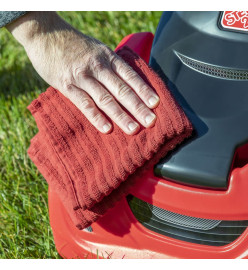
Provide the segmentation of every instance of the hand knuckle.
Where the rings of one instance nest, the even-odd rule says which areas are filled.
[[[72,92],[73,88],[73,84],[69,83],[64,83],[64,85],[63,90],[64,88],[66,92]]]
[[[135,114],[142,114],[142,111],[143,113],[146,109],[145,106],[141,103],[139,103],[134,106]]]
[[[109,94],[104,94],[100,96],[98,102],[100,106],[104,106],[108,105],[113,102],[113,97]]]
[[[149,92],[148,86],[147,85],[143,85],[139,87],[138,94],[139,94],[143,96],[148,96]]]
[[[96,76],[99,81],[104,81],[104,80],[109,82],[112,83],[113,81],[113,77],[112,79],[111,75],[107,69],[102,69],[102,70],[97,72],[96,75]]]
[[[135,71],[130,68],[128,68],[125,75],[126,75],[126,79],[129,81],[135,81],[133,80],[137,79],[137,77],[138,75],[134,72]]]
[[[86,72],[85,68],[79,67],[77,68],[75,68],[74,72],[74,76],[76,80],[78,80],[85,76],[87,74],[87,70]]]
[[[102,49],[105,54],[109,57],[111,58],[115,56],[115,53],[108,47],[109,46],[103,45]]]
[[[116,118],[116,121],[120,122],[124,120],[127,116],[125,112],[123,111],[124,112],[115,113],[114,116],[115,120]]]
[[[98,112],[94,114],[94,116],[93,114],[91,118],[92,122],[96,123],[100,121],[102,119],[102,115]]]
[[[122,99],[127,97],[127,96],[130,92],[130,88],[124,84],[122,84],[118,87],[118,91],[117,93],[118,97]]]
[[[72,78],[62,78],[61,81],[62,89],[66,92],[71,92],[73,89],[73,85],[72,80],[73,82]]]
[[[93,59],[92,64],[92,69],[95,71],[101,71],[105,69],[106,67],[106,60],[101,58],[99,59]]]
[[[84,110],[87,110],[92,108],[93,106],[92,102],[90,98],[83,98],[81,102],[81,105]]]

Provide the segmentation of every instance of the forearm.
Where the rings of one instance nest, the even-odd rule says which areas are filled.
[[[32,58],[31,54],[37,54],[41,53],[49,55],[53,52],[58,56],[58,58],[64,57],[68,58],[68,62],[73,62],[75,57],[89,50],[92,43],[98,43],[100,42],[91,37],[87,37],[65,21],[55,12],[29,12],[12,23],[7,26],[7,28],[18,42],[24,47],[29,57]],[[37,71],[36,63],[32,62],[34,66]],[[68,54],[69,51],[75,53],[71,54]],[[65,54],[67,55],[61,55],[61,53]],[[56,48],[56,51],[53,50]],[[70,57],[74,58],[69,59]]]
[[[44,37],[48,38],[58,32],[67,31],[73,28],[68,24],[61,18],[60,18],[56,12],[42,12],[38,11],[36,12],[30,12],[19,18],[6,26],[6,28],[10,31],[17,41],[25,47],[34,42],[38,39]]]

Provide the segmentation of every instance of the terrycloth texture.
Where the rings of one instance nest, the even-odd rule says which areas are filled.
[[[128,194],[129,187],[134,184],[135,180],[141,177],[145,170],[151,170],[156,163],[178,144],[191,135],[192,131],[191,124],[163,82],[158,76],[146,63],[127,47],[117,52],[157,93],[160,98],[160,104],[153,112],[158,116],[155,125],[150,128],[142,128],[138,134],[131,136],[126,134],[113,122],[113,131],[109,134],[103,134],[96,129],[76,107],[76,106],[54,88],[50,87],[28,106],[36,121],[39,131],[37,135],[32,139],[28,152],[29,156],[52,188],[57,192],[65,206],[72,220],[79,229],[87,227],[101,216],[121,198]]]

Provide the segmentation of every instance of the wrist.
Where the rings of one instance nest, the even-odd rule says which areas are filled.
[[[64,30],[69,29],[69,25],[61,18],[57,14],[56,12],[42,12],[39,11],[35,12],[30,12],[21,17],[8,25],[6,27],[12,34],[19,43],[23,45],[26,50],[30,45],[35,43],[38,40],[53,34],[56,31],[60,30],[60,31]]]

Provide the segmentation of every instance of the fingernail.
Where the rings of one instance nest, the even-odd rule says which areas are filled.
[[[146,115],[145,121],[148,125],[149,124],[152,122],[153,122],[153,121],[156,117],[156,115],[155,114],[151,114],[147,116]]]
[[[148,101],[151,106],[154,106],[156,103],[157,105],[157,103],[159,99],[157,96],[152,96],[154,97],[151,97]]]
[[[133,122],[132,122],[128,124],[128,127],[130,131],[131,131],[135,130],[138,126],[138,124]]]
[[[103,127],[104,132],[108,132],[111,128],[111,125],[109,124],[105,124]]]

